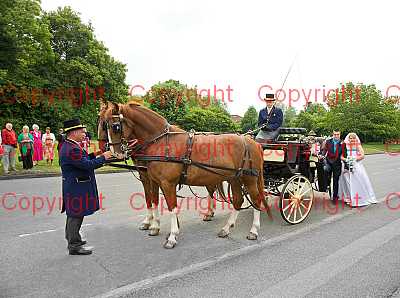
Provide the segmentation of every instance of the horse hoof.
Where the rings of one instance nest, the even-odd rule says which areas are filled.
[[[176,246],[176,242],[172,242],[167,240],[164,244],[164,246],[163,244],[164,248],[169,249],[171,249],[175,247]]]
[[[204,221],[212,221],[212,217],[214,216],[211,215],[204,215],[203,220]]]
[[[226,238],[227,237],[229,233],[228,233],[224,230],[222,230],[216,235],[221,238]]]
[[[150,229],[150,231],[148,235],[151,236],[155,236],[159,235],[160,229],[158,228],[153,228],[155,229]]]
[[[259,236],[253,233],[251,231],[247,236],[246,238],[249,240],[253,240],[251,241],[256,240],[257,240],[258,237]]]
[[[143,223],[139,226],[139,230],[149,230],[150,226],[150,223]]]

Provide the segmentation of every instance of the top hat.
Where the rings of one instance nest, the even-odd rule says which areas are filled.
[[[64,129],[63,127],[64,132],[68,132],[73,130],[82,128],[86,128],[86,126],[81,124],[80,119],[78,118],[75,119],[67,120],[63,122],[64,126]]]
[[[275,98],[275,94],[271,93],[267,93],[265,96],[264,101],[273,101],[277,100]]]

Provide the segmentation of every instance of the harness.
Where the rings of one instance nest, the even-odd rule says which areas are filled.
[[[195,166],[206,171],[225,178],[224,180],[237,179],[244,175],[251,176],[257,176],[261,174],[258,170],[252,168],[252,161],[249,147],[243,135],[241,137],[244,148],[244,152],[241,165],[239,169],[214,165],[192,160],[193,146],[197,135],[205,135],[208,133],[196,132],[193,130],[186,132],[174,132],[170,131],[170,124],[166,121],[164,129],[159,135],[141,143],[136,139],[128,140],[124,138],[123,131],[123,120],[128,122],[131,121],[121,114],[112,116],[113,121],[110,126],[107,120],[103,122],[103,128],[107,133],[107,144],[114,154],[114,146],[119,145],[124,157],[125,165],[119,165],[119,167],[134,169],[138,169],[138,166],[131,166],[127,165],[127,159],[131,158],[134,161],[142,161],[147,163],[152,161],[161,162],[167,162],[178,163],[183,165],[179,181],[179,189],[187,182],[189,166]],[[179,134],[187,134],[186,145],[186,150],[183,157],[171,156],[169,151],[170,137]],[[144,152],[151,145],[162,140],[165,139],[166,144],[164,155],[148,155]],[[120,138],[119,142],[111,142],[110,128],[115,134],[119,134]],[[217,170],[233,172],[231,176],[217,171]],[[245,167],[247,161],[249,168]],[[211,135],[218,135],[215,132]],[[146,167],[140,167],[141,170]]]

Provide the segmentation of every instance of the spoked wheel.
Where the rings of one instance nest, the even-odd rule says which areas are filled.
[[[312,186],[310,182],[305,176],[301,175],[295,175],[288,180],[285,184],[282,190],[280,198],[280,212],[282,216],[285,221],[291,224],[297,224],[303,221],[308,215],[312,207],[314,196],[313,190]]]

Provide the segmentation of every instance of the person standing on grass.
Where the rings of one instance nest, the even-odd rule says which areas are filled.
[[[43,153],[42,138],[42,134],[40,130],[39,131],[39,127],[37,124],[33,124],[32,129],[34,130],[30,132],[33,137],[34,141],[33,146],[34,151],[33,158],[33,165],[36,166],[40,160],[43,160]]]
[[[17,137],[15,132],[11,123],[7,123],[5,127],[2,131],[1,133],[3,148],[4,151],[2,160],[4,172],[4,174],[8,174],[9,172],[9,167],[11,164],[11,169],[12,171],[16,171],[15,161],[17,144]]]
[[[48,166],[49,162],[49,160],[51,165],[53,164],[54,154],[55,141],[56,141],[54,134],[50,132],[50,127],[46,127],[46,132],[43,136],[42,141],[45,149],[44,152],[44,157],[47,163]]]
[[[33,136],[29,133],[29,126],[25,125],[22,132],[18,137],[18,142],[20,147],[20,151],[23,164],[23,169],[24,169],[28,170],[33,168],[33,162],[32,158],[34,153],[34,149],[33,144],[34,144],[34,140]]]

